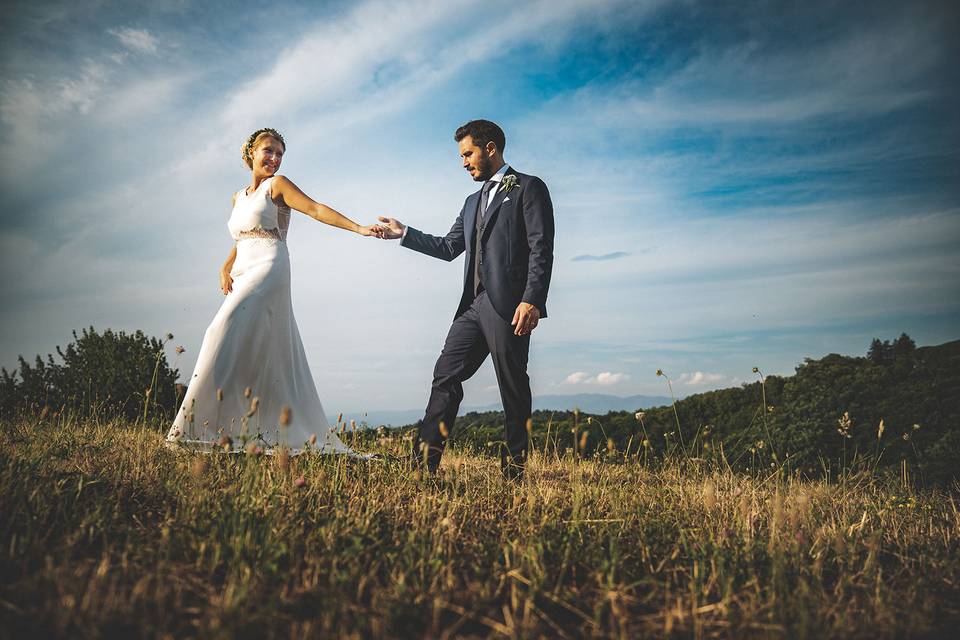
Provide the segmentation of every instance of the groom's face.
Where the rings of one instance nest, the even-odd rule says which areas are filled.
[[[474,142],[472,136],[466,136],[459,141],[459,151],[463,161],[463,166],[470,174],[474,181],[481,182],[490,178],[495,173],[494,158],[497,149],[491,141],[486,148],[478,147]]]

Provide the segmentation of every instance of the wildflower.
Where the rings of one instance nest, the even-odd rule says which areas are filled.
[[[768,411],[768,413],[772,413],[775,411],[775,407],[772,405],[768,405],[767,409]]]
[[[288,405],[284,405],[281,409],[279,423],[282,426],[289,426],[291,419],[291,410]]]
[[[643,447],[649,449],[651,446],[651,444],[649,440],[648,439],[644,439],[642,442]]]
[[[704,507],[708,510],[712,510],[716,505],[717,501],[716,496],[716,491],[715,486],[712,481],[708,479],[705,482],[703,486],[702,493]]]
[[[901,437],[905,441],[909,441],[910,437],[910,435],[908,432],[904,432]]]
[[[305,477],[301,475],[297,477],[294,481],[294,486],[298,488],[302,487],[306,484]]]
[[[848,412],[845,411],[843,415],[838,419],[838,427],[837,432],[843,437],[847,438],[851,438],[850,429],[853,425],[853,424]]]
[[[177,346],[175,350],[175,352],[179,355],[185,352],[185,348],[182,346]]]
[[[232,446],[232,440],[228,435],[223,435],[220,439],[218,443],[223,449],[226,453],[230,450]]]
[[[171,333],[167,333],[166,335],[166,339],[169,341],[174,339],[174,335]]]
[[[914,425],[913,423],[912,429],[915,431],[919,430],[921,427],[921,425],[916,423]]]
[[[645,416],[645,412],[640,411],[635,413],[635,418],[638,422],[643,420]]]
[[[760,371],[758,367],[754,366],[752,369],[752,372],[755,373],[759,373]]]
[[[660,377],[664,375],[662,369],[657,369],[656,372],[656,376]]]
[[[879,440],[881,438],[885,428],[883,419],[881,419],[879,423],[877,435],[877,439]]]
[[[251,417],[255,414],[259,407],[260,398],[256,396],[252,398],[250,408],[247,413],[245,417]]]
[[[755,446],[757,450],[761,450],[764,448],[765,444],[763,440],[761,439],[762,440],[758,440],[755,444]]]

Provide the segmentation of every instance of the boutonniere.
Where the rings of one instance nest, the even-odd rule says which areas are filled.
[[[517,186],[518,179],[516,175],[512,174],[507,174],[501,182],[501,188],[500,190],[507,193],[511,190]]]

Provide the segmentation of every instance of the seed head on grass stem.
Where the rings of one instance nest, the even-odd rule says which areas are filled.
[[[672,382],[669,376],[661,369],[657,369],[656,374],[659,377],[663,377],[666,379],[671,396],[672,402],[672,406],[675,417],[677,427],[677,431],[679,439],[679,443],[681,450],[685,450],[685,446],[683,440],[677,408],[675,395],[672,388]]]

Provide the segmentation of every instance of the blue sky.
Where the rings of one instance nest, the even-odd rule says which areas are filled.
[[[69,342],[71,329],[87,326],[175,334],[169,359],[188,377],[204,330],[220,303],[216,273],[231,246],[226,229],[230,195],[248,181],[238,148],[250,130],[269,125],[282,130],[289,144],[282,171],[311,195],[362,222],[384,213],[432,233],[444,234],[474,186],[460,165],[451,132],[468,119],[485,116],[507,130],[506,158],[516,169],[543,177],[552,191],[557,221],[556,261],[548,315],[533,337],[530,369],[535,394],[597,393],[664,395],[658,367],[670,374],[680,395],[741,383],[757,365],[767,373],[789,373],[806,357],[865,352],[871,339],[908,333],[923,345],[960,338],[960,140],[959,13],[953,3],[583,2],[423,2],[297,3],[12,3],[0,28],[0,162],[0,250],[4,272],[0,366]],[[438,262],[388,243],[354,237],[299,216],[290,229],[295,313],[327,411],[410,409],[425,403],[433,364],[458,301],[463,265]],[[499,398],[489,363],[467,386],[466,404],[487,404]]]

